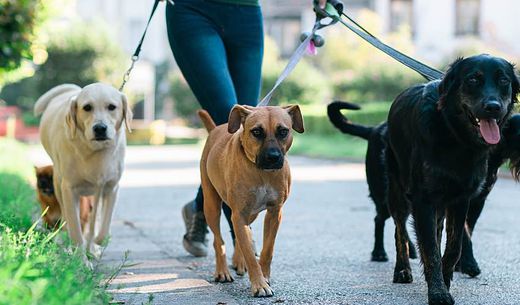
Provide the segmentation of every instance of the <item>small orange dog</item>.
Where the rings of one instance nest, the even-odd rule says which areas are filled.
[[[48,208],[47,213],[43,216],[46,226],[52,229],[57,228],[59,220],[61,219],[61,211],[59,203],[54,193],[53,174],[53,165],[41,167],[35,167],[37,182],[37,197],[43,211]],[[80,197],[80,218],[82,231],[84,232],[92,207],[94,199],[92,195],[87,197]]]

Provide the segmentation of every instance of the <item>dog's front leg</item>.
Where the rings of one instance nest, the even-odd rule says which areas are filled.
[[[101,223],[98,234],[96,235],[95,242],[98,245],[102,245],[105,240],[110,232],[110,227],[114,208],[117,200],[118,192],[118,184],[106,184],[102,191],[102,196],[101,217],[100,219]],[[93,207],[93,216],[95,217],[94,211],[95,207]],[[95,205],[97,205],[98,201]]]
[[[267,210],[264,221],[264,227],[263,246],[260,257],[260,261],[259,261],[263,275],[269,282],[271,268],[270,270],[274,249],[274,245],[277,233],[281,222],[282,216],[282,210],[280,206],[276,208],[270,209]]]
[[[99,207],[100,193],[98,190],[94,196],[94,200],[92,204],[91,210],[88,217],[88,231],[83,233],[86,237],[86,241],[87,245],[86,248],[89,252],[93,256],[98,259],[101,254],[101,250],[96,243],[93,243],[95,237],[96,231],[96,223],[98,207]]]
[[[251,283],[251,294],[256,297],[265,297],[272,296],[273,292],[262,272],[260,266],[256,260],[255,254],[252,247],[252,240],[250,234],[248,234],[248,225],[246,219],[249,215],[242,215],[239,211],[231,215],[236,236],[236,240],[245,260]]]
[[[444,280],[447,287],[449,290],[455,265],[459,259],[461,254],[465,222],[469,204],[466,200],[462,202],[456,202],[447,208],[446,228],[447,236],[447,243],[444,255],[442,260],[443,274]]]
[[[75,246],[84,250],[85,242],[84,238],[82,234],[79,215],[79,195],[74,192],[72,188],[69,184],[62,180],[60,185],[61,195],[63,202],[61,205],[63,217],[66,222],[68,232],[71,239]]]
[[[444,281],[441,269],[441,259],[437,241],[437,234],[436,209],[435,204],[425,197],[419,189],[413,195],[412,201],[416,232],[420,248],[424,268],[424,272],[428,287],[428,299],[430,305],[450,304],[454,304],[454,301],[447,288]]]

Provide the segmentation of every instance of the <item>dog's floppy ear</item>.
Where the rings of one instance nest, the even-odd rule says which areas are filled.
[[[76,131],[78,127],[77,124],[77,96],[72,96],[70,99],[70,107],[69,112],[66,116],[66,123],[68,127],[69,131],[69,136],[70,134],[71,139],[74,139],[76,135]]]
[[[241,125],[245,120],[245,119],[252,111],[241,105],[235,105],[232,109],[229,116],[228,123],[228,132],[230,133],[234,133],[239,130]]]
[[[520,95],[520,82],[519,77],[515,72],[514,66],[512,65],[511,65],[513,77],[512,78],[512,103],[517,103],[518,101],[518,95]]]
[[[284,106],[283,109],[285,109],[291,117],[292,121],[292,127],[295,131],[299,133],[303,133],[304,131],[303,117],[301,113],[300,109],[298,105],[287,105],[289,106]]]
[[[445,107],[446,100],[448,96],[450,96],[453,92],[455,90],[461,85],[461,81],[460,72],[464,58],[460,57],[452,63],[443,78],[439,86],[439,100],[437,104],[437,109],[440,110]]]
[[[124,121],[126,129],[130,134],[132,132],[130,124],[132,120],[133,114],[128,103],[127,98],[125,94],[121,93],[122,109],[122,119],[118,123],[116,127],[118,131]]]

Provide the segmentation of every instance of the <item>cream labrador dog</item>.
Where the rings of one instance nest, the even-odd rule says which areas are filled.
[[[72,84],[66,84],[55,87],[47,92],[37,100],[34,109],[36,115],[42,114],[40,129],[41,142],[54,163],[54,181],[55,191],[71,240],[80,248],[96,256],[100,245],[109,234],[112,215],[118,192],[118,184],[123,172],[126,140],[124,124],[129,132],[132,115],[125,95],[108,85],[100,83],[95,83],[82,88]],[[95,196],[92,211],[85,232],[81,230],[79,210],[80,196]],[[96,225],[96,218],[100,222]]]

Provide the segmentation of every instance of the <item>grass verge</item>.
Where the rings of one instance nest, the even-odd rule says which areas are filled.
[[[365,157],[367,145],[367,141],[359,138],[338,133],[338,134],[329,135],[309,134],[295,135],[293,146],[291,147],[290,154],[295,155],[302,155],[312,157],[339,158],[349,158],[357,160],[361,160]]]
[[[33,174],[32,166],[25,157],[25,146],[12,140],[0,139],[0,295],[0,304],[33,305],[62,305],[107,304],[111,298],[105,291],[101,274],[95,274],[83,264],[78,254],[56,243],[54,239],[57,232],[41,232],[36,229],[33,219],[38,207],[35,201],[34,190],[27,181]]]

